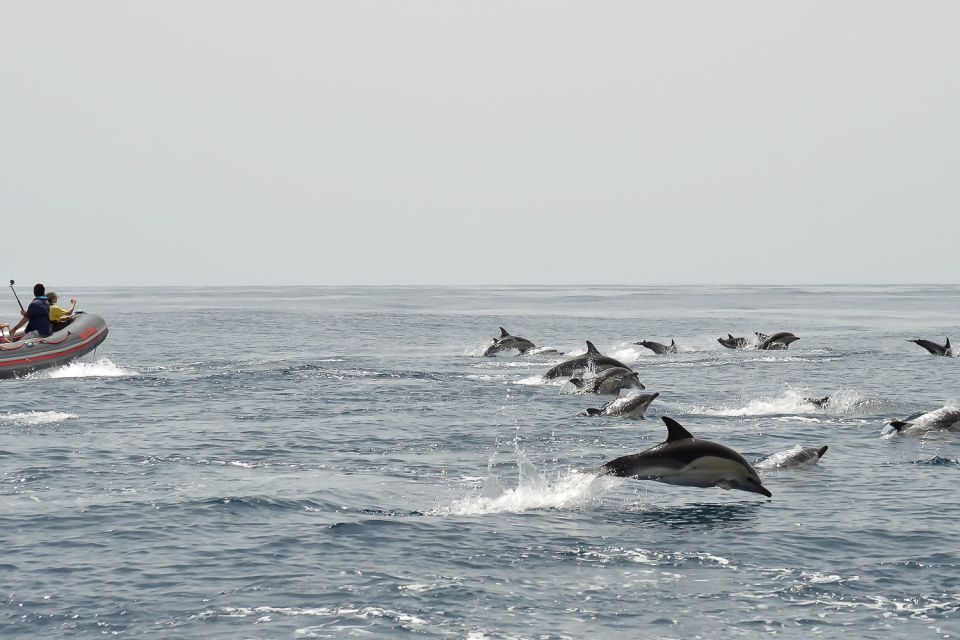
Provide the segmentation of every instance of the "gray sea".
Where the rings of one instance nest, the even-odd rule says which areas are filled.
[[[884,435],[886,421],[959,403],[960,359],[931,356],[907,339],[960,340],[960,288],[915,286],[747,287],[596,287],[481,288],[56,288],[106,319],[111,334],[95,354],[67,366],[4,382],[0,419],[0,638],[324,638],[409,636],[427,638],[549,638],[956,637],[960,632],[960,433],[920,429]],[[647,449],[667,436],[660,416],[672,416],[698,437],[730,446],[751,460],[798,446],[830,446],[818,464],[761,473],[773,496],[597,476],[591,470],[613,458]],[[610,399],[576,393],[571,384],[543,382],[542,373],[568,355],[478,355],[500,328],[571,355],[584,353],[586,340],[639,371],[648,392],[660,392],[645,420],[577,415]],[[786,351],[726,350],[715,339],[729,333],[753,339],[754,332],[790,331],[801,337]],[[631,343],[644,339],[679,344],[678,354],[658,355]],[[803,399],[824,396],[832,401],[820,409]]]

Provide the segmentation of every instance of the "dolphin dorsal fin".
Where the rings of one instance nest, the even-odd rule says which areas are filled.
[[[673,339],[671,339],[671,346],[675,346],[675,340]]]
[[[893,421],[888,424],[892,427],[899,433],[905,428],[912,425],[912,423],[904,421]]]
[[[587,342],[586,340],[587,349],[587,353],[590,354],[600,355],[599,351],[592,342],[588,340]]]
[[[666,416],[662,416],[662,420],[666,424],[668,431],[668,436],[666,442],[671,442],[694,438],[684,427],[674,420]]]
[[[505,328],[501,327],[499,327],[501,332],[501,338],[506,337],[510,335]]]
[[[735,338],[731,335],[733,334],[728,333],[728,337],[731,341],[732,340]]]
[[[951,347],[950,341],[948,337],[946,338],[945,349],[950,349]]]
[[[828,446],[826,445],[818,449],[817,453],[818,459],[823,457],[823,456],[826,452],[828,450]]]

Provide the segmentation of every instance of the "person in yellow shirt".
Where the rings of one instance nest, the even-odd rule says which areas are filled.
[[[72,298],[69,310],[64,309],[57,305],[58,297],[57,292],[51,291],[46,293],[49,301],[49,316],[55,332],[67,324],[72,318],[77,302],[77,298]]]

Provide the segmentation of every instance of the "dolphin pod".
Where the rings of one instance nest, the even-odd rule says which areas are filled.
[[[663,416],[668,432],[667,440],[640,453],[620,457],[601,465],[599,474],[650,480],[676,485],[698,487],[719,487],[727,490],[734,489],[772,497],[772,493],[763,486],[757,472],[744,457],[732,449],[720,444],[696,438],[680,424],[671,418]]]
[[[908,341],[916,344],[927,350],[930,354],[939,356],[952,357],[953,353],[949,338],[946,338],[945,345],[941,346],[931,341],[923,339],[918,339],[908,340]]]
[[[768,497],[773,495],[762,483],[758,471],[774,471],[816,464],[828,450],[828,446],[812,447],[797,446],[768,455],[751,464],[738,452],[722,444],[696,438],[673,418],[662,416],[668,432],[666,440],[639,453],[622,456],[603,464],[597,474],[656,481],[680,486],[717,487],[755,493]],[[587,409],[578,415],[627,417],[644,419],[647,410],[660,393],[623,394],[628,391],[645,389],[637,372],[627,365],[600,352],[592,342],[586,341],[587,353],[555,365],[543,375],[544,379],[567,377],[581,391],[602,394],[617,394],[617,398],[599,407]],[[938,430],[960,432],[960,408],[945,406],[934,410],[918,412],[903,419],[890,421],[883,430],[884,435],[919,433]],[[530,340],[511,335],[501,326],[501,337],[493,339],[484,354],[515,348],[523,355],[536,347]],[[779,332],[769,335],[755,331],[757,340],[753,348],[760,350],[783,350],[801,338],[790,332]],[[909,340],[936,356],[953,356],[951,341],[947,337],[943,345],[924,339]],[[633,343],[659,354],[677,353],[676,341],[672,339],[669,345],[645,340]],[[716,340],[723,346],[732,349],[749,348],[748,339],[729,334]],[[829,396],[803,398],[804,402],[819,409],[827,408],[833,402]]]

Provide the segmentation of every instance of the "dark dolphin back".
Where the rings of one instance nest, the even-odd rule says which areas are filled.
[[[543,375],[547,379],[571,375],[590,366],[595,369],[599,367],[604,369],[612,367],[622,367],[629,370],[628,366],[615,359],[602,355],[592,342],[586,340],[587,348],[587,353],[561,363],[553,367]]]
[[[941,346],[929,340],[923,339],[915,339],[908,341],[919,345],[933,355],[945,355],[947,347],[947,345]],[[949,345],[949,339],[947,341]]]

